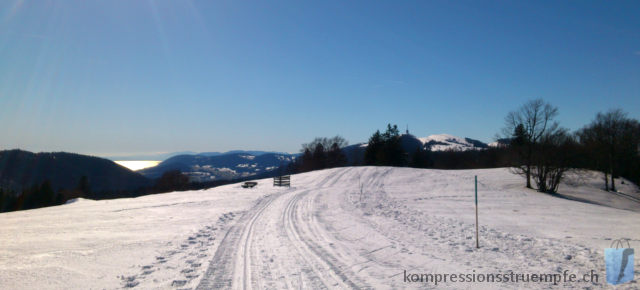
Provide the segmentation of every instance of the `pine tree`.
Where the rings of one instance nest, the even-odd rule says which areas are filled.
[[[411,160],[409,165],[410,167],[419,168],[429,168],[433,166],[433,161],[432,161],[430,156],[429,151],[421,149],[422,148],[417,148],[412,155]]]
[[[301,164],[300,167],[301,172],[305,172],[313,170],[312,164],[313,162],[313,155],[310,149],[309,148],[305,148],[304,152],[300,159]]]
[[[518,124],[515,129],[512,138],[513,136],[511,143],[512,146],[520,146],[524,145],[527,139],[526,134],[526,132],[523,124]]]
[[[378,162],[378,155],[381,150],[384,143],[382,136],[378,129],[370,138],[367,147],[365,151],[364,161],[366,165],[380,165]]]
[[[325,153],[325,149],[323,145],[318,143],[315,147],[313,154],[313,163],[312,161],[313,166],[313,170],[323,169],[326,168],[327,158],[326,154]]]
[[[333,143],[333,144],[327,154],[327,167],[330,168],[344,166],[347,164],[347,158],[337,143]]]
[[[55,194],[53,189],[49,180],[45,180],[41,185],[38,191],[38,202],[40,207],[49,206],[53,205],[55,201]]]
[[[89,181],[87,176],[82,176],[79,181],[78,185],[76,189],[80,192],[82,198],[90,195],[91,192],[90,185]]]
[[[3,212],[4,210],[4,205],[5,199],[4,192],[2,188],[0,188],[0,212]]]

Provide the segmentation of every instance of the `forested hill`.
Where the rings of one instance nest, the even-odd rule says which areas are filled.
[[[103,158],[63,152],[49,153],[35,153],[19,150],[0,151],[0,187],[9,190],[19,191],[27,187],[40,184],[48,179],[54,190],[76,188],[83,176],[87,178],[92,191],[132,190],[150,185],[151,181],[145,177],[113,162]]]

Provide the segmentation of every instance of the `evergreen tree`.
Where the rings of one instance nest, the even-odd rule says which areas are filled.
[[[63,193],[64,191],[61,187],[56,194],[55,203],[57,205],[64,204],[66,202],[64,194]]]
[[[368,142],[368,145],[365,151],[364,161],[366,165],[380,165],[378,162],[379,156],[378,156],[383,146],[384,142],[381,134],[378,129],[370,138]]]
[[[512,138],[511,145],[514,146],[520,146],[524,145],[527,139],[526,134],[526,132],[523,124],[518,124],[515,129]]]
[[[164,173],[157,181],[155,187],[155,192],[167,192],[183,190],[187,190],[189,187],[189,177],[178,170],[171,170]]]
[[[54,204],[55,200],[55,193],[53,189],[49,180],[45,180],[41,185],[38,191],[38,195],[37,200],[38,198],[39,207],[50,206]]]
[[[333,143],[333,144],[327,154],[327,167],[330,168],[344,166],[347,164],[347,158],[337,143]]]
[[[408,163],[408,157],[406,153],[402,147],[400,143],[400,136],[399,131],[396,124],[392,126],[388,123],[387,131],[383,134],[383,138],[385,142],[384,147],[384,157],[383,161],[384,165],[393,166],[406,166]]]
[[[300,159],[299,158],[301,165],[300,163],[299,169],[301,172],[305,172],[313,170],[313,164],[312,166],[313,160],[313,155],[310,149],[309,148],[305,148],[303,154]]]
[[[388,124],[385,132],[381,134],[379,130],[377,131],[370,137],[368,146],[365,152],[365,164],[370,165],[395,166],[406,166],[408,163],[408,156],[400,144],[400,134],[397,125]]]
[[[6,212],[10,211],[17,210],[17,198],[15,193],[11,190],[3,190],[3,191],[0,203],[2,204],[0,207],[0,212]]]
[[[326,154],[325,153],[325,148],[321,143],[317,143],[315,147],[313,154],[313,159],[312,163],[313,165],[313,169],[311,170],[317,170],[326,168],[327,158]]]
[[[77,188],[76,188],[79,192],[82,197],[90,196],[91,193],[90,184],[87,176],[82,176],[79,181]]]
[[[430,153],[428,150],[424,150],[420,148],[416,148],[416,149],[412,155],[411,160],[409,164],[410,167],[419,168],[431,168],[433,165],[433,161],[431,160]]]
[[[35,196],[38,190],[38,186],[32,186],[23,188],[21,193],[18,197],[18,210],[27,209],[31,209],[36,207],[36,200],[34,196]]]

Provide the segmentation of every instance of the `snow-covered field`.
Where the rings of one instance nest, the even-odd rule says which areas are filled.
[[[629,238],[632,245],[640,248],[640,204],[627,197],[601,191],[601,176],[592,172],[571,175],[559,189],[565,198],[551,196],[523,188],[523,179],[502,169],[445,171],[381,167],[350,167],[293,175],[291,188],[273,188],[270,179],[261,180],[255,189],[244,189],[237,184],[201,191],[178,192],[127,199],[99,201],[81,200],[63,206],[0,214],[0,289],[108,289],[128,287],[141,288],[256,288],[433,288],[435,283],[405,282],[405,272],[419,274],[490,274],[509,273],[562,274],[565,270],[580,277],[594,270],[600,282],[558,283],[564,287],[587,288],[606,287],[603,252],[613,239]],[[491,288],[553,288],[551,283],[441,283],[437,286],[460,289]],[[473,175],[479,176],[480,249],[475,249]],[[626,182],[619,190],[636,198],[640,197],[638,189]],[[636,282],[623,286],[639,288],[640,266],[636,257]]]

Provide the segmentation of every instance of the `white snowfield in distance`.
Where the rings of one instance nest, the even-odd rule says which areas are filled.
[[[496,147],[498,143],[496,142],[486,144],[480,141],[467,138],[463,138],[447,134],[437,134],[424,137],[416,137],[412,135],[403,134],[402,137],[410,136],[408,138],[415,138],[422,146],[422,148],[432,151],[457,151],[478,150],[482,150],[491,147]],[[360,143],[358,147],[363,148],[368,147],[368,143]],[[409,149],[412,151],[415,149]]]
[[[447,134],[438,134],[425,137],[418,138],[422,143],[424,145],[431,143],[436,143],[430,146],[430,151],[444,151],[448,150],[459,151],[473,150],[482,149],[477,147],[473,144],[469,142],[464,138],[459,137]]]
[[[384,167],[347,167],[293,175],[291,188],[273,187],[270,179],[259,180],[256,188],[244,189],[236,184],[200,191],[177,192],[125,199],[94,201],[82,199],[62,206],[0,214],[0,289],[110,289],[119,288],[150,289],[269,288],[314,289],[434,287],[433,283],[404,282],[404,271],[420,274],[521,273],[562,274],[565,270],[580,275],[594,271],[599,275],[599,282],[550,284],[546,283],[439,283],[439,287],[462,289],[491,288],[548,288],[553,287],[600,288],[605,286],[604,248],[610,247],[611,239],[630,238],[632,246],[640,246],[640,205],[630,199],[639,197],[638,189],[627,182],[619,185],[620,190],[631,197],[603,192],[600,175],[593,172],[571,176],[559,187],[565,198],[556,197],[523,188],[523,178],[504,169],[464,170],[434,170]],[[473,176],[478,175],[481,249],[475,249]],[[626,286],[640,287],[637,282]]]

